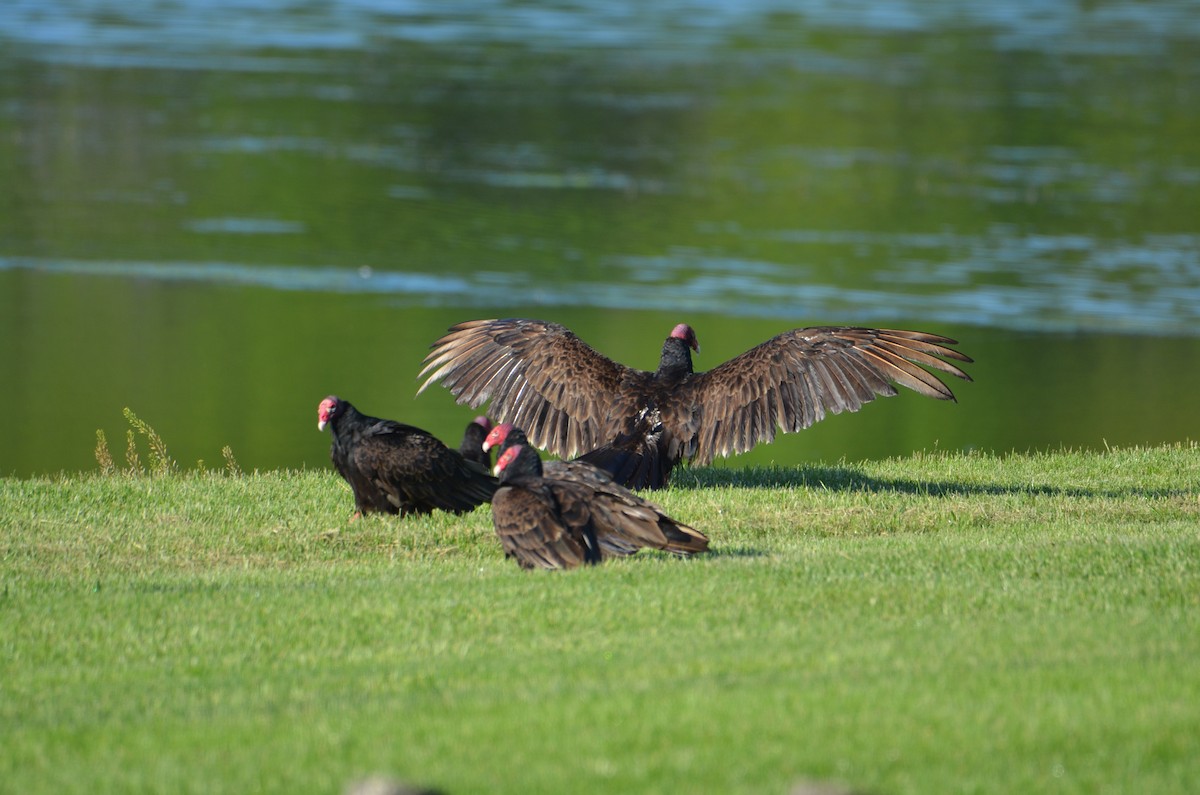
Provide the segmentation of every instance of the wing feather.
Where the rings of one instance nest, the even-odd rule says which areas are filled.
[[[506,553],[515,558],[523,568],[567,569],[577,567],[588,561],[589,555],[583,535],[572,531],[552,505],[534,493],[522,488],[504,486],[497,491],[493,499],[492,511],[494,528]]]
[[[937,357],[951,358],[966,363],[972,363],[972,359],[958,351],[941,344],[928,343],[921,345],[924,340],[916,340],[896,337],[891,333],[881,333],[879,340],[889,344],[889,348],[898,352],[902,349],[904,357],[911,361],[955,376],[967,381],[971,381],[970,376],[956,366]],[[934,338],[949,344],[956,344],[954,340],[943,337]]]
[[[553,494],[567,525],[591,528],[603,551],[608,555],[629,555],[644,547],[665,550],[682,556],[708,550],[708,539],[703,533],[664,514],[659,507],[618,484],[594,466],[580,461],[557,461],[546,465],[546,486]]]
[[[948,399],[953,397],[952,392],[939,380],[925,370],[913,364],[900,355],[882,347],[860,351],[860,356],[872,362],[886,378],[929,397]]]
[[[439,380],[459,402],[476,408],[491,399],[490,414],[500,422],[510,422],[525,429],[532,444],[562,457],[573,457],[610,441],[619,432],[622,419],[637,413],[633,395],[621,389],[622,384],[641,373],[604,357],[561,324],[531,319],[492,319],[467,321],[454,326],[432,345],[418,378],[425,378],[417,394]]]
[[[490,499],[496,483],[482,466],[466,460],[458,452],[445,447],[440,441],[418,429],[393,423],[382,422],[358,441],[350,455],[350,464],[369,485],[381,510],[385,501],[402,513],[421,512],[437,509],[463,513]]]
[[[692,376],[679,388],[678,404],[700,408],[700,426],[688,436],[687,451],[694,464],[705,465],[717,456],[747,451],[759,443],[772,441],[778,431],[791,432],[808,427],[828,414],[857,410],[877,397],[897,395],[896,384],[932,398],[954,400],[953,392],[929,369],[969,381],[971,377],[946,359],[968,363],[972,359],[948,346],[958,344],[951,338],[921,332],[850,327],[816,327],[789,331],[763,343],[709,371]],[[675,433],[681,436],[684,419],[678,411],[666,413]]]

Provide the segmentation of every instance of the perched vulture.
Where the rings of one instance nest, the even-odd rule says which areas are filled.
[[[424,430],[397,422],[363,415],[350,402],[330,395],[318,405],[318,430],[330,426],[332,436],[331,459],[337,470],[352,488],[357,510],[354,517],[371,512],[410,514],[430,512],[434,509],[463,513],[490,499],[497,486],[496,480],[479,464],[469,461]]]
[[[556,499],[568,501],[581,493],[594,504],[593,514],[601,520],[595,533],[602,552],[611,555],[629,555],[644,547],[685,555],[708,550],[708,540],[703,534],[664,515],[658,507],[648,502],[614,481],[608,474],[589,463],[577,460],[541,462],[543,479]],[[494,427],[484,442],[484,449],[497,448],[501,456],[513,446],[530,446],[525,432],[509,423],[503,423]],[[648,521],[653,515],[657,521]]]
[[[467,460],[476,462],[486,469],[490,469],[492,465],[488,448],[484,443],[493,426],[488,416],[478,416],[470,423],[466,427],[459,451]]]
[[[580,457],[612,473],[617,481],[633,488],[666,486],[673,467],[685,457],[698,466],[773,440],[778,430],[795,433],[831,414],[856,410],[877,396],[897,395],[895,383],[935,399],[954,400],[951,390],[924,367],[969,381],[971,377],[946,359],[967,363],[973,360],[950,347],[956,340],[924,332],[848,327],[813,327],[785,332],[706,372],[693,371],[691,351],[700,352],[694,331],[687,324],[676,325],[664,343],[656,372],[633,369],[604,357],[561,324],[531,319],[495,319],[460,322],[432,345],[420,375],[427,377],[417,394],[438,380],[461,402],[476,407],[489,400],[491,416],[526,429],[531,443],[562,458]]]
[[[707,550],[709,541],[703,534],[668,517],[656,508],[596,471],[597,482],[546,474],[535,448],[520,444],[508,447],[498,458],[496,468],[500,485],[492,500],[493,525],[506,553],[525,568],[563,569],[598,563],[606,557],[631,555],[643,547],[666,549],[682,556]]]

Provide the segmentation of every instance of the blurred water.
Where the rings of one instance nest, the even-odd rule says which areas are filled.
[[[1002,449],[1194,440],[1200,429],[1188,405],[1200,349],[1200,8],[1194,3],[677,3],[183,2],[16,2],[0,7],[0,379],[24,416],[0,449],[0,474],[87,468],[96,427],[120,439],[123,405],[155,424],[185,463],[231,445],[246,466],[324,466],[324,441],[309,429],[314,404],[328,391],[451,437],[469,415],[442,393],[411,400],[423,350],[448,324],[470,317],[531,313],[570,324],[606,354],[652,368],[660,337],[680,319],[698,326],[709,367],[788,327],[831,322],[909,326],[954,335],[979,361],[953,407],[905,396],[838,419],[733,462],[900,455],[932,446]]]
[[[318,5],[297,0],[230,0],[128,3],[117,0],[81,0],[62,2],[10,0],[0,21],[0,31],[6,38],[50,49],[41,56],[53,60],[77,58],[93,64],[100,58],[153,53],[177,65],[195,56],[207,68],[241,68],[241,62],[224,60],[223,55],[269,48],[292,52],[369,49],[381,40],[482,46],[501,43],[537,49],[572,49],[587,47],[630,49],[647,46],[692,52],[727,43],[730,32],[749,27],[761,36],[755,50],[790,44],[789,25],[764,26],[764,22],[799,20],[809,30],[855,31],[868,36],[977,28],[988,32],[993,49],[1033,49],[1059,53],[1106,54],[1151,54],[1163,51],[1163,39],[1196,37],[1200,30],[1195,4],[1180,0],[1153,3],[1123,2],[1084,4],[1021,0],[990,4],[888,1],[826,3],[815,0],[747,0],[734,4],[708,0],[679,0],[650,4],[586,1],[552,5],[479,0],[450,4],[433,1],[344,0]]]

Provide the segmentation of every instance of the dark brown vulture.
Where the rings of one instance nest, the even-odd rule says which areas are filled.
[[[596,469],[593,478],[571,476],[545,470],[535,449],[521,444],[510,446],[500,455],[496,467],[500,485],[492,500],[493,525],[506,553],[525,568],[563,569],[598,563],[606,557],[631,555],[644,547],[665,549],[682,556],[708,550],[708,539],[703,534],[666,516],[656,507],[619,486]]]
[[[595,514],[602,518],[595,534],[603,552],[614,555],[629,555],[641,548],[653,548],[684,555],[707,550],[708,540],[703,534],[664,515],[658,507],[638,496],[614,481],[609,475],[592,464],[578,460],[541,462],[544,480],[554,495],[561,493],[564,500],[574,499],[576,494],[588,495],[596,506]],[[516,445],[530,446],[525,432],[509,423],[503,423],[494,427],[484,442],[485,449],[497,448],[499,456]],[[659,518],[656,523],[640,521],[648,516],[650,511]]]
[[[331,459],[337,470],[352,488],[357,510],[354,517],[371,512],[410,514],[428,513],[435,509],[463,513],[490,499],[498,484],[482,465],[466,460],[458,451],[450,449],[428,432],[412,426],[364,415],[349,402],[330,395],[318,405],[318,430],[330,426],[332,436]]]
[[[935,399],[954,400],[951,390],[924,367],[970,381],[969,375],[945,359],[968,363],[973,360],[950,347],[956,340],[924,332],[848,327],[813,327],[785,332],[706,372],[693,371],[691,351],[700,351],[694,331],[686,324],[678,324],[664,343],[656,372],[633,369],[604,357],[561,324],[531,319],[495,319],[461,322],[433,344],[420,376],[428,376],[417,394],[438,380],[461,402],[476,407],[489,400],[492,417],[525,428],[532,443],[562,458],[580,457],[612,473],[617,481],[634,488],[666,486],[672,468],[685,457],[698,466],[773,440],[778,430],[791,433],[808,427],[828,414],[856,410],[876,397],[896,395],[895,383]]]
[[[459,451],[467,460],[476,462],[486,469],[490,469],[492,465],[488,448],[484,443],[493,426],[488,416],[478,416],[470,423],[466,427]]]

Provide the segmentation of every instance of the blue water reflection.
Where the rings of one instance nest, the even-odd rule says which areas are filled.
[[[271,289],[389,295],[400,305],[506,307],[530,300],[546,305],[691,311],[781,318],[854,317],[863,322],[885,323],[901,318],[922,318],[932,324],[966,324],[1028,329],[1197,335],[1200,331],[1200,236],[1149,237],[1139,245],[1126,241],[1107,246],[1082,236],[1023,235],[1000,226],[981,238],[803,230],[780,231],[767,236],[796,246],[795,265],[715,257],[702,251],[679,250],[661,257],[621,256],[607,259],[604,279],[593,281],[568,279],[554,285],[528,274],[482,270],[454,276],[370,268],[257,266],[226,262],[145,262],[79,261],[0,258],[0,270],[20,269],[34,272],[266,287]],[[866,248],[888,252],[866,286],[854,287],[810,281],[803,270],[806,245]],[[193,232],[254,235],[299,234],[304,224],[280,220],[224,218],[188,222]],[[991,277],[1000,265],[1017,283],[1001,284]],[[952,252],[949,259],[932,260],[920,256],[925,251]],[[1074,255],[1081,255],[1078,265],[1062,267]]]
[[[989,4],[950,2],[859,1],[832,4],[811,0],[745,0],[734,4],[711,0],[676,0],[667,3],[575,2],[552,5],[481,0],[449,4],[428,0],[347,0],[319,4],[290,0],[201,0],[133,4],[112,0],[94,0],[86,3],[9,0],[0,19],[0,35],[54,49],[46,57],[71,57],[70,47],[134,58],[138,52],[165,52],[186,62],[189,57],[209,60],[231,69],[246,68],[247,61],[224,61],[225,52],[261,48],[306,51],[369,48],[375,41],[392,39],[441,44],[451,42],[516,43],[529,47],[598,47],[631,48],[668,42],[680,50],[701,48],[722,41],[751,22],[779,15],[800,17],[808,28],[855,29],[883,35],[969,27],[988,31],[994,49],[1032,49],[1082,55],[1143,55],[1161,52],[1165,39],[1196,36],[1200,29],[1194,4],[1183,0],[1147,3],[1119,2],[1096,5],[1028,0]]]

